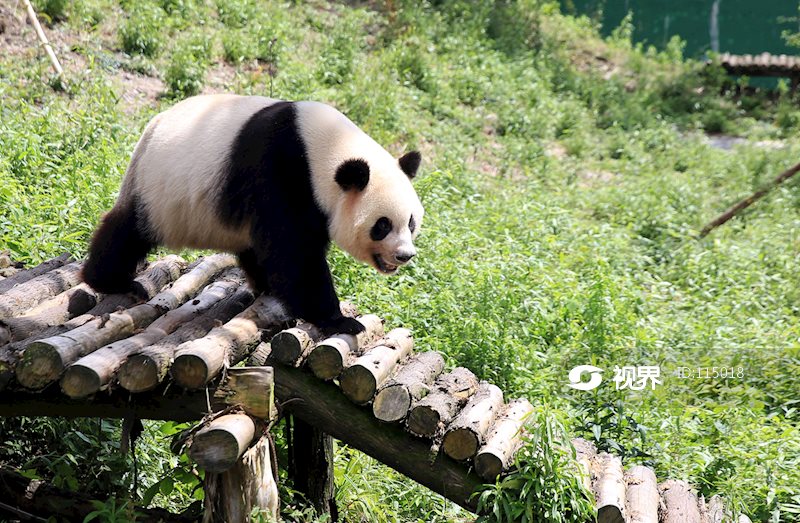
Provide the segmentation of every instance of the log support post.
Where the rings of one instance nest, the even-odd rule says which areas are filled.
[[[307,500],[311,502],[320,517],[325,514],[330,514],[330,521],[338,521],[338,513],[335,501],[334,473],[333,464],[333,438],[302,420],[302,419],[292,416],[292,435],[291,439],[289,476],[293,483],[295,490],[304,495]]]

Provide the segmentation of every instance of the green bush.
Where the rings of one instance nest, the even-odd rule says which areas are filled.
[[[179,98],[191,96],[199,93],[203,86],[211,49],[211,42],[203,37],[192,37],[178,44],[165,74],[165,81],[167,85],[169,94],[173,97]]]
[[[126,20],[122,22],[119,31],[122,48],[127,54],[139,54],[149,57],[157,56],[162,49],[164,41],[163,11],[147,2],[136,7]]]

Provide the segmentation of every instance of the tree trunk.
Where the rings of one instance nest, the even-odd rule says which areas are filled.
[[[80,264],[72,263],[48,272],[10,289],[0,296],[0,320],[17,316],[41,302],[69,289],[80,283]]]
[[[598,512],[597,523],[625,523],[625,484],[622,464],[619,457],[604,452],[596,455],[592,461],[592,473],[597,478],[593,486]]]
[[[625,473],[626,491],[626,499],[628,523],[658,523],[659,494],[655,475],[653,471],[646,467],[640,465],[633,467]]]
[[[58,257],[42,263],[34,267],[27,269],[21,271],[0,281],[0,294],[5,293],[14,287],[66,264],[72,260],[68,253],[64,253]]]
[[[661,501],[660,510],[662,523],[701,523],[702,519],[699,510],[697,497],[692,491],[690,487],[685,481],[667,480],[660,485],[659,489],[661,496]]]

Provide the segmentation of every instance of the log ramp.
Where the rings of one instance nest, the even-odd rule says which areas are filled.
[[[463,366],[447,371],[441,353],[414,351],[412,333],[405,328],[386,329],[382,320],[373,314],[358,315],[353,306],[343,304],[343,313],[357,318],[367,329],[358,336],[340,334],[325,339],[313,325],[292,320],[277,300],[268,296],[254,297],[232,256],[220,254],[202,258],[190,265],[173,255],[149,264],[136,278],[135,294],[101,295],[80,282],[79,264],[63,256],[11,276],[0,283],[0,415],[140,418],[182,421],[202,420],[186,439],[189,455],[206,470],[206,521],[247,521],[253,506],[275,515],[279,498],[267,431],[277,418],[276,403],[282,406],[282,412],[371,456],[469,510],[475,511],[473,492],[481,483],[492,482],[509,469],[522,437],[524,420],[534,407],[522,398],[508,400],[497,386],[480,381]],[[618,457],[599,451],[588,440],[574,439],[586,486],[595,494],[599,522],[660,523],[722,522],[732,520],[719,498],[699,498],[686,482],[669,480],[659,484],[652,469],[642,466],[624,467]]]

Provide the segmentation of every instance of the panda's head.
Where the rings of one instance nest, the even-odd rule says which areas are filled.
[[[421,159],[420,154],[414,150],[396,160],[384,151],[380,155],[347,158],[340,162],[336,168],[334,177],[340,197],[329,223],[329,229],[333,240],[342,248],[357,259],[369,264],[383,274],[392,274],[414,257],[416,250],[413,242],[419,232],[423,220],[424,210],[410,181],[416,176]]]

